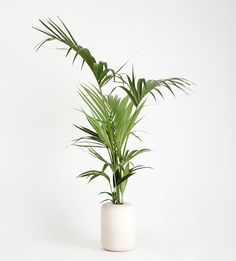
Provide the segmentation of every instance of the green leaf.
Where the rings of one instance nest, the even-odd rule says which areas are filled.
[[[74,44],[77,45],[76,41],[75,40],[69,30],[64,23],[60,17],[57,18],[60,20],[67,32],[70,36]]]
[[[87,171],[82,173],[78,176],[77,177],[81,178],[86,177],[90,177],[89,182],[90,182],[94,179],[100,176],[105,178],[109,183],[110,181],[110,179],[108,175],[102,172],[94,170],[89,170],[91,171]]]
[[[38,51],[42,46],[42,44],[43,46],[46,42],[51,41],[54,39],[50,37],[51,38],[48,38],[44,40],[35,46],[36,51]]]
[[[112,197],[112,194],[109,192],[100,192],[98,195],[106,194]]]
[[[123,86],[120,86],[120,88],[122,88],[128,95],[132,101],[135,106],[139,105],[138,104],[136,101],[135,97],[134,96],[131,92],[130,90]]]
[[[127,185],[128,179],[124,180],[120,185],[120,187],[122,194],[123,194],[125,190]],[[128,175],[129,173],[129,164],[126,164],[124,171],[124,177]]]
[[[112,200],[110,199],[105,199],[101,201],[100,204],[105,203],[103,202],[111,201],[112,203]]]
[[[93,156],[101,161],[106,163],[107,164],[108,163],[106,159],[105,159],[96,151],[92,148],[89,148],[89,153]],[[101,171],[103,172],[106,170]]]
[[[66,58],[68,56],[72,49],[72,47],[69,47],[67,53],[66,54]]]
[[[139,170],[147,168],[151,169],[151,167],[146,167],[142,165],[138,165],[134,167],[130,169],[129,168],[129,172],[128,174],[124,176],[120,179],[117,181],[116,186],[118,186],[132,176],[135,175],[137,170]]]
[[[151,150],[146,148],[145,149],[135,150],[129,151],[131,152],[127,151],[128,152],[126,156],[123,160],[123,163],[125,163],[129,161],[135,157],[143,153],[148,152]]]

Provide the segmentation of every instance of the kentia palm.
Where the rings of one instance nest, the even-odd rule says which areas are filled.
[[[74,140],[74,145],[83,148],[87,148],[88,152],[97,159],[101,161],[102,165],[100,170],[89,170],[80,174],[78,177],[84,177],[89,179],[89,182],[99,177],[103,177],[108,183],[109,190],[100,194],[105,194],[109,197],[103,201],[110,201],[114,204],[124,204],[123,195],[129,178],[134,175],[137,171],[146,167],[142,165],[134,165],[132,161],[137,156],[150,150],[148,148],[132,150],[128,149],[128,142],[131,135],[139,138],[134,132],[134,128],[140,119],[140,114],[143,109],[148,97],[151,96],[156,100],[157,96],[164,98],[163,89],[168,89],[174,96],[173,87],[187,93],[189,89],[190,82],[182,78],[173,78],[156,80],[136,79],[133,68],[131,75],[125,74],[121,72],[125,64],[116,71],[108,67],[107,63],[101,61],[97,62],[88,49],[80,46],[62,21],[60,26],[50,19],[44,22],[40,19],[41,28],[33,27],[48,37],[36,46],[37,50],[47,42],[52,41],[56,41],[65,44],[66,56],[73,52],[73,64],[79,55],[82,59],[82,67],[86,64],[92,72],[96,80],[96,84],[80,84],[79,94],[87,106],[87,109],[82,111],[88,121],[89,127],[74,125],[86,135]],[[107,94],[106,89],[111,81],[116,87]],[[107,151],[108,159],[101,155],[100,148]],[[119,92],[118,89],[122,90],[122,96],[118,96]]]
[[[129,178],[145,166],[141,165],[134,166],[131,160],[140,154],[149,151],[149,149],[132,150],[128,150],[127,146],[130,135],[135,135],[133,130],[138,121],[139,116],[146,102],[146,97],[150,94],[156,101],[156,94],[163,98],[163,94],[160,88],[166,88],[174,95],[172,88],[176,88],[186,93],[189,89],[190,82],[182,78],[173,78],[157,80],[146,80],[143,78],[136,80],[133,68],[131,76],[120,73],[123,67],[116,71],[108,67],[106,62],[97,62],[88,49],[83,47],[77,43],[65,24],[61,21],[62,27],[58,25],[50,19],[45,22],[39,20],[43,27],[39,28],[33,27],[37,30],[48,36],[48,37],[36,46],[37,51],[44,43],[51,41],[58,41],[66,46],[66,57],[70,52],[74,51],[73,64],[79,55],[82,59],[82,68],[85,62],[95,77],[96,81],[96,85],[85,85],[81,83],[79,93],[81,97],[88,107],[90,114],[83,110],[83,112],[90,126],[90,128],[74,125],[87,135],[76,140],[73,144],[79,147],[86,147],[88,152],[103,163],[101,170],[91,170],[81,173],[78,177],[89,177],[89,182],[98,177],[104,177],[109,184],[109,191],[104,193],[110,196],[110,200],[115,204],[123,204],[123,195]],[[121,97],[111,94],[106,95],[103,91],[109,81],[113,81],[120,88],[126,92],[126,97]],[[103,148],[107,150],[110,159],[106,159],[98,152],[97,148]],[[106,173],[108,168],[111,168],[112,176]]]

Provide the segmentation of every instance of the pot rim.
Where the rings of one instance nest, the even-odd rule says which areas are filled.
[[[115,204],[111,202],[107,202],[103,204],[102,203],[101,207],[110,207],[121,208],[130,207],[134,207],[134,205],[132,203],[126,202],[122,204]]]

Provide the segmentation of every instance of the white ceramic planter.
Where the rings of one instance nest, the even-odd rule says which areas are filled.
[[[102,246],[105,250],[114,251],[127,251],[131,250],[135,247],[136,239],[136,213],[134,205],[127,203],[122,204],[118,205],[110,203],[106,203],[101,206],[101,242]]]

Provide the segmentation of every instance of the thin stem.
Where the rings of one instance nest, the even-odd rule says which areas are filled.
[[[124,203],[123,200],[123,193],[121,191],[120,198],[120,203],[123,204]]]
[[[119,186],[116,186],[116,188],[117,200],[116,204],[120,204],[120,199]]]

